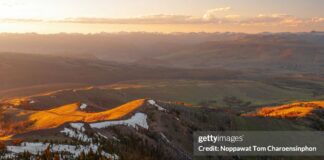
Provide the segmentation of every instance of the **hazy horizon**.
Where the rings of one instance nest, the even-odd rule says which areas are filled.
[[[319,30],[311,30],[309,31],[295,31],[297,32],[289,31],[281,31],[273,32],[269,31],[251,32],[238,32],[224,31],[204,32],[206,31],[192,32],[171,32],[145,31],[118,31],[112,32],[106,31],[108,32],[103,31],[99,32],[91,32],[87,33],[83,32],[55,32],[51,33],[33,32],[0,32],[0,34],[10,34],[14,35],[15,34],[19,35],[27,34],[46,35],[56,35],[63,34],[72,35],[76,34],[81,35],[91,35],[110,34],[114,35],[117,34],[147,34],[166,35],[172,35],[191,34],[244,34],[249,35],[268,34],[286,34],[284,33],[293,34],[312,33],[324,33],[324,29],[323,31]]]

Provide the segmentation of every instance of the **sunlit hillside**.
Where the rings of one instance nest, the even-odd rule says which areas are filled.
[[[260,109],[255,113],[249,114],[245,114],[245,116],[253,116],[272,117],[290,118],[295,117],[304,117],[309,115],[314,111],[317,109],[324,108],[324,101],[314,101],[312,102],[301,102],[289,104],[278,106],[268,107],[264,107]]]
[[[66,105],[52,109],[48,110],[38,111],[29,111],[21,110],[17,108],[13,108],[14,112],[12,111],[16,116],[20,116],[21,120],[16,122],[17,125],[20,124],[24,125],[25,127],[18,130],[17,129],[17,133],[22,133],[35,130],[44,129],[54,128],[68,122],[75,122],[79,121],[86,122],[93,122],[118,119],[124,117],[144,104],[145,99],[138,99],[112,109],[101,112],[97,112],[91,113],[83,111],[88,106],[85,104],[75,103]],[[13,128],[10,132],[13,134],[15,131]],[[1,137],[8,139],[8,135],[4,135],[7,137]]]

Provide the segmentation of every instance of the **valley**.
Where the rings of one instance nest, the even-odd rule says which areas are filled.
[[[91,159],[147,160],[206,159],[228,160],[291,159],[304,159],[293,157],[200,157],[193,154],[193,133],[197,131],[324,131],[324,118],[323,32],[311,32],[309,33],[244,34],[236,33],[209,33],[175,34],[163,35],[143,33],[75,35],[0,34],[0,40],[8,38],[6,42],[0,41],[0,160],[18,159]],[[28,44],[20,39],[32,38]],[[310,159],[318,160],[322,157],[309,157]]]
[[[6,99],[1,102],[1,139],[6,141],[7,150],[1,159],[9,159],[13,157],[37,157],[48,148],[53,153],[48,156],[58,156],[68,158],[79,158],[83,156],[88,156],[93,152],[100,153],[95,156],[110,159],[135,159],[145,156],[149,159],[155,159],[158,154],[161,159],[193,159],[191,135],[193,131],[208,130],[323,130],[323,118],[320,111],[324,108],[323,101],[303,102],[271,107],[262,107],[252,99],[247,105],[244,100],[234,99],[230,101],[204,100],[206,95],[194,93],[199,101],[189,101],[187,95],[179,91],[192,91],[203,90],[210,93],[215,85],[219,87],[230,82],[191,81],[172,81],[173,83],[166,81],[132,81],[100,86],[60,90],[36,94],[31,96],[10,99]],[[184,101],[176,101],[162,95],[172,95],[175,89],[178,93],[174,98],[181,99],[185,97]],[[144,150],[133,148],[133,152],[124,152],[133,146],[140,145],[151,150]],[[235,81],[234,84],[246,87],[246,81],[242,82]],[[149,95],[155,95],[164,100],[155,98],[149,99]],[[280,102],[274,98],[275,102],[285,104],[290,100]],[[147,97],[144,99],[136,99],[136,97]],[[30,155],[23,154],[26,150]],[[209,91],[204,87],[212,88]],[[188,86],[194,89],[188,90]],[[242,98],[241,94],[236,96]],[[262,101],[265,105],[267,102]]]

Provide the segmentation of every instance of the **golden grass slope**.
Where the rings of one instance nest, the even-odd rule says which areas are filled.
[[[10,136],[0,137],[0,143],[2,141],[6,141],[11,139],[12,135],[8,135]]]
[[[27,103],[28,99],[26,98],[15,98],[13,99],[12,99],[4,101],[4,103],[12,106],[15,107],[19,106],[25,103]]]
[[[101,112],[94,113],[90,113],[84,112],[79,109],[80,105],[77,103],[75,103],[67,105],[53,109],[43,111],[39,111],[34,113],[30,115],[28,120],[34,122],[32,126],[28,129],[32,130],[45,129],[57,127],[67,122],[74,122],[79,121],[88,122],[92,122],[108,120],[119,119],[133,111],[144,104],[145,100],[146,99],[138,99],[140,100],[135,100],[120,106],[113,109]]]
[[[269,117],[286,118],[290,118],[305,117],[311,114],[314,110],[324,108],[324,101],[315,101],[311,102],[300,102],[289,104],[279,106],[265,107],[262,108],[256,111],[256,113],[249,114],[245,114],[242,116],[254,116]]]

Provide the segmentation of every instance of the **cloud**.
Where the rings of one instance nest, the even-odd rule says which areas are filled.
[[[231,9],[231,7],[226,7],[222,8],[217,8],[206,11],[207,12],[203,15],[203,19],[207,20],[214,19],[217,17],[219,12],[222,12],[227,11]]]
[[[69,18],[61,20],[57,20],[56,22],[63,23],[77,23],[98,24],[182,24],[195,23],[199,23],[199,18],[191,17],[193,16],[179,15],[168,15],[161,14],[157,15],[151,15],[138,17],[124,18],[85,18],[87,17],[81,18]]]
[[[208,12],[206,13],[210,12],[214,12],[227,11],[231,9],[231,7],[227,6],[229,7],[217,8],[206,11]]]
[[[285,14],[274,14],[268,15],[260,14],[258,16],[246,19],[241,21],[240,24],[245,25],[265,25],[270,26],[277,25],[296,26],[301,25],[307,22],[307,19],[298,18],[294,16]]]
[[[228,11],[232,7],[225,7],[223,8],[217,8],[209,10],[203,15],[199,17],[188,15],[175,15],[162,14],[142,16],[135,17],[121,18],[107,18],[85,17],[68,18],[64,19],[56,20],[26,19],[0,19],[0,22],[11,23],[33,23],[37,22],[54,23],[86,24],[198,24],[196,25],[202,24],[229,25],[252,26],[281,26],[292,27],[318,25],[316,26],[324,25],[324,17],[320,17],[300,18],[292,15],[284,14],[260,14],[255,16],[245,17],[240,16],[235,14],[222,16],[217,15],[218,12]]]
[[[0,18],[0,23],[33,23],[38,22],[42,22],[45,20],[40,19],[36,19],[20,18]]]
[[[4,0],[2,1],[0,0],[0,6],[5,7],[10,7],[10,8],[19,6],[23,6],[27,3],[26,2],[17,0]]]
[[[311,20],[311,22],[316,23],[324,23],[324,17],[313,17]]]
[[[51,22],[62,23],[71,23],[94,24],[227,24],[232,25],[257,26],[281,26],[279,25],[293,27],[304,25],[324,23],[324,18],[319,17],[309,18],[299,18],[291,15],[283,14],[274,14],[266,15],[262,14],[252,17],[242,17],[239,15],[228,15],[220,17],[212,16],[207,17],[205,16],[201,17],[197,17],[184,15],[168,15],[161,14],[157,15],[153,15],[137,17],[127,18],[117,18],[119,19],[111,18],[69,18],[61,20],[53,21]]]
[[[225,18],[232,19],[237,19],[241,17],[240,15],[226,15]]]

